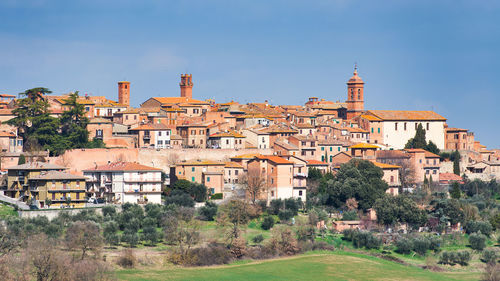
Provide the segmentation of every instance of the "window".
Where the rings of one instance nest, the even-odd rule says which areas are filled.
[[[305,156],[306,155],[306,151],[304,150],[302,150],[301,153],[302,156]]]
[[[262,138],[262,143],[266,142],[265,141],[265,138],[263,136]]]
[[[338,151],[340,151],[340,147],[338,147]]]
[[[330,155],[330,160],[328,161],[332,162],[333,161],[333,157],[334,156]]]
[[[306,142],[304,141],[302,141],[301,144],[302,146],[306,146]]]
[[[134,120],[137,120],[137,115],[134,115]]]
[[[437,170],[433,170],[433,174],[436,174],[437,172]]]
[[[325,155],[321,156],[321,161],[324,162],[325,160],[325,156],[323,156]]]
[[[397,125],[399,124],[395,123],[395,131],[399,130],[398,129],[398,126]]]
[[[354,89],[351,88],[351,97],[350,95],[351,100],[354,99]]]
[[[55,193],[52,193],[52,200],[56,200],[55,197]]]
[[[418,127],[418,123],[415,123],[415,129],[416,131]]]
[[[200,144],[203,144],[203,140],[200,140]]]
[[[404,129],[406,132],[407,128],[407,123],[405,121],[404,125]]]
[[[361,100],[361,89],[358,89],[358,100]]]
[[[371,133],[374,133],[374,128],[371,128]]]
[[[236,170],[235,171],[235,175],[238,175],[238,172],[240,171]]]
[[[334,150],[333,149],[333,147],[330,147],[330,151]]]
[[[271,191],[271,197],[274,197],[274,191]]]
[[[191,168],[192,172],[195,172],[195,167],[193,167]]]
[[[301,190],[299,190],[299,196],[302,196],[303,195],[303,191]]]
[[[321,151],[324,151],[324,147],[321,147]]]
[[[157,144],[159,145],[163,145],[163,141],[162,140],[158,140]]]
[[[204,134],[204,130],[199,130],[200,135],[203,135]]]
[[[430,172],[430,170],[426,170],[426,174],[429,174]]]
[[[428,122],[426,125],[426,130],[429,130],[430,124]]]
[[[196,181],[195,180],[195,177],[192,177],[192,182]]]
[[[210,182],[210,177],[207,177],[207,182]]]
[[[76,199],[79,200],[80,198],[80,194],[78,191],[76,194]]]
[[[393,183],[394,181],[394,176],[391,176],[390,178],[390,182]]]
[[[107,114],[108,116],[112,116],[112,109],[108,109]]]
[[[274,178],[271,178],[271,184],[274,184]]]
[[[378,128],[378,133],[380,133],[380,128]]]
[[[128,120],[128,115],[126,115],[125,118],[125,120]]]

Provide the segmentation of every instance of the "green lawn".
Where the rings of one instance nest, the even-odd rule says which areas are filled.
[[[286,258],[279,259],[210,267],[186,268],[170,266],[162,270],[146,269],[120,270],[115,273],[120,280],[218,280],[479,280],[479,274],[463,272],[443,273],[430,272],[417,267],[407,266],[366,255],[340,251],[338,252],[318,252]]]
[[[18,215],[16,211],[15,211],[13,207],[5,204],[1,204],[0,202],[0,219],[2,219],[6,218],[10,216],[16,216]]]

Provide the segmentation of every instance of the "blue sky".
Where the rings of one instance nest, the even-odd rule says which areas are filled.
[[[178,0],[174,1],[88,0],[59,1],[39,0],[1,0],[0,8],[0,93],[15,94],[33,87],[44,86],[59,94],[74,90],[95,95],[104,95],[117,100],[117,80],[131,80],[131,103],[136,107],[150,96],[179,96],[180,73],[192,73],[195,85],[193,91],[194,97],[199,99],[214,98],[219,102],[234,100],[244,103],[268,100],[274,104],[302,104],[311,96],[334,100],[346,100],[346,82],[352,74],[354,62],[358,63],[360,76],[365,80],[365,109],[434,110],[447,118],[449,126],[466,128],[476,133],[476,138],[490,147],[500,147],[499,105],[500,69],[500,4],[494,0],[472,1],[451,0],[435,1],[359,1],[337,0],[298,1],[292,0],[240,1]]]

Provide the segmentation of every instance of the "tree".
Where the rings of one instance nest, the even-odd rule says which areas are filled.
[[[141,239],[144,241],[149,241],[150,245],[155,245],[158,241],[160,237],[160,235],[157,230],[156,228],[157,224],[156,223],[156,219],[150,218],[152,217],[147,217],[144,221],[143,231],[141,235]]]
[[[240,230],[241,226],[248,223],[250,219],[250,215],[248,211],[247,203],[237,200],[231,200],[226,203],[222,204],[219,208],[217,216],[217,223],[218,225],[227,229],[226,233],[227,237],[231,244],[234,239],[237,239],[240,235]]]
[[[92,251],[96,253],[102,248],[103,240],[101,235],[99,226],[97,223],[90,221],[77,221],[72,224],[67,230],[65,239],[67,247],[71,249],[80,249],[82,253],[81,256],[82,261],[86,257],[87,252]]]
[[[415,167],[414,166],[410,160],[405,160],[400,163],[399,174],[401,184],[400,188],[399,193],[403,193],[403,190],[407,190],[413,187],[415,183],[416,179]]]
[[[451,198],[456,199],[460,199],[461,195],[461,193],[460,186],[458,182],[454,181],[452,184],[452,188],[450,192],[450,194]]]
[[[481,251],[486,247],[486,236],[480,233],[474,233],[469,236],[469,243],[471,244],[471,248],[474,250]]]
[[[209,201],[207,201],[204,206],[199,209],[199,212],[201,216],[204,220],[211,221],[213,221],[215,216],[217,215],[217,213],[218,207],[216,203]]]
[[[88,140],[88,134],[87,126],[89,121],[85,114],[85,110],[83,104],[78,103],[79,96],[78,91],[70,94],[68,98],[64,100],[64,105],[68,108],[62,114],[60,118],[61,126],[61,131],[62,135],[70,144],[70,148],[82,148],[87,146]]]
[[[427,145],[423,148],[426,150],[437,155],[441,154],[439,149],[435,143],[431,141],[429,141]]]
[[[347,199],[354,198],[358,203],[358,208],[364,210],[371,208],[376,200],[384,195],[388,185],[382,178],[383,174],[382,170],[369,161],[357,159],[353,159],[347,163],[342,165],[336,175],[333,181],[327,181],[320,185],[319,192],[324,199],[326,205],[336,208],[344,208]]]
[[[419,148],[423,149],[426,148],[427,144],[426,139],[426,133],[421,123],[419,123],[416,130],[416,134],[415,134],[414,138],[409,139],[406,145],[405,144],[405,149]]]
[[[26,163],[26,159],[24,154],[21,154],[19,157],[18,161],[18,165],[21,165]]]
[[[453,173],[457,175],[460,175],[460,154],[457,149],[454,153],[455,155],[453,162]]]
[[[118,234],[119,228],[118,223],[114,221],[107,221],[103,226],[103,234],[105,242],[110,245],[118,245],[120,241],[120,238]]]
[[[427,213],[419,208],[414,201],[404,195],[394,196],[386,195],[379,199],[378,199],[374,205],[374,209],[376,210],[377,214],[377,220],[378,222],[387,226],[392,225],[396,223],[401,223],[408,224],[412,226],[416,227],[424,225],[427,221]]]
[[[265,177],[264,175],[260,173],[258,169],[249,169],[247,174],[242,176],[240,180],[244,185],[245,191],[249,194],[252,204],[255,204],[256,200],[265,189],[266,185]]]

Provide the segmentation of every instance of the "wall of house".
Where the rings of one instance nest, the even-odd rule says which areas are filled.
[[[444,132],[444,121],[383,121],[383,143],[391,146],[397,149],[403,149],[405,145],[409,139],[414,137],[416,132],[416,128],[415,124],[422,123],[423,128],[426,132],[426,140],[434,142],[439,149],[445,149],[444,139],[445,141]],[[403,128],[406,122],[406,130]],[[429,129],[427,131],[427,124],[429,125]],[[396,122],[397,124],[397,131],[396,128]]]

